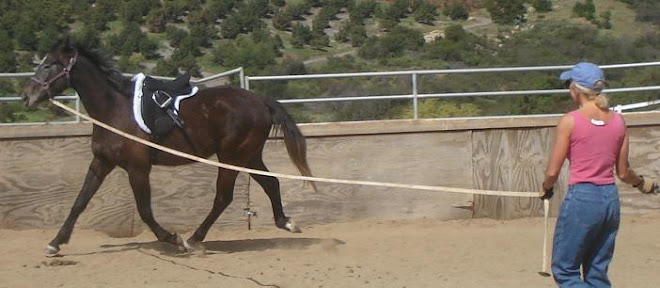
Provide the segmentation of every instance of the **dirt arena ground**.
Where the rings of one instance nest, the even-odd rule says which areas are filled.
[[[44,245],[55,235],[56,230],[0,230],[0,257],[0,287],[368,287],[554,287],[553,281],[536,274],[541,268],[543,221],[539,218],[508,221],[498,221],[485,219],[445,221],[424,219],[400,221],[373,220],[303,227],[303,234],[293,234],[271,227],[259,227],[251,231],[236,228],[210,231],[206,243],[207,255],[182,254],[175,247],[155,242],[152,233],[146,232],[134,238],[112,238],[100,232],[79,229],[75,230],[70,244],[62,246],[62,257],[46,258],[43,252]],[[660,277],[660,213],[640,216],[628,215],[623,216],[615,257],[609,271],[615,287],[659,287]]]

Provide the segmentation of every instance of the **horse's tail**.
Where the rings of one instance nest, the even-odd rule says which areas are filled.
[[[313,177],[312,173],[307,161],[306,146],[306,141],[304,136],[299,129],[295,121],[280,103],[268,97],[264,97],[265,103],[270,111],[275,131],[275,135],[279,134],[278,131],[282,131],[285,144],[288,153],[291,160],[303,176]],[[309,182],[316,193],[317,190],[316,183],[310,180]]]

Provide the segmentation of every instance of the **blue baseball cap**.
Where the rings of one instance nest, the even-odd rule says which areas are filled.
[[[605,80],[603,72],[598,66],[592,63],[584,62],[580,62],[575,65],[571,70],[565,71],[560,75],[560,79],[566,81],[572,81],[584,87],[598,92],[602,90]]]

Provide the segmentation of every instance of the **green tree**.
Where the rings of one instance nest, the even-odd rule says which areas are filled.
[[[232,12],[232,10],[235,6],[236,0],[209,0],[206,7],[212,15],[213,15],[218,19],[224,19],[228,14]]]
[[[522,0],[488,0],[486,3],[486,7],[492,18],[495,23],[502,24],[510,24],[524,20],[525,9],[523,3],[526,1]]]
[[[178,28],[174,26],[167,26],[165,31],[166,37],[166,39],[171,43],[169,43],[171,47],[178,47],[182,40],[188,36],[188,32],[182,29]]]
[[[35,54],[30,52],[26,53],[20,53],[18,56],[17,60],[18,66],[18,70],[16,71],[33,71],[34,67],[34,60]]]
[[[185,15],[195,3],[194,1],[192,2],[185,0],[171,0],[163,2],[163,7],[165,11],[167,18],[173,21],[177,21],[181,17]]]
[[[273,16],[272,20],[272,24],[274,29],[281,30],[286,30],[290,28],[291,28],[291,22],[292,18],[290,14],[285,11],[287,10],[280,10]]]
[[[31,51],[36,49],[38,45],[38,39],[36,33],[37,28],[36,23],[32,19],[28,18],[22,18],[19,23],[18,22],[14,28],[14,36],[19,49]]]
[[[595,14],[595,6],[593,0],[586,0],[586,3],[576,2],[573,8],[573,12],[576,16],[585,18],[590,21],[594,21],[596,19]]]
[[[272,48],[272,43],[260,42],[258,43],[254,41],[252,37],[241,35],[235,40],[226,42],[214,50],[214,59],[221,61],[220,65],[227,67],[244,67],[250,73],[265,69],[267,67],[276,63],[275,60],[277,56],[275,51]]]
[[[309,12],[310,7],[308,3],[297,3],[299,4],[295,4],[287,5],[285,9],[286,13],[290,15],[293,20],[304,20],[304,15]]]
[[[288,58],[286,58],[282,61],[282,65],[285,69],[284,74],[289,75],[303,75],[308,74],[305,66],[303,62],[299,60]]]
[[[171,61],[170,61],[163,59],[159,59],[156,64],[156,65],[152,71],[152,74],[160,76],[166,76],[173,77],[178,75],[179,73],[178,67]]]
[[[120,19],[124,22],[132,22],[143,23],[143,16],[147,15],[150,9],[156,9],[160,7],[160,1],[138,0],[123,1],[119,10]]]
[[[468,10],[461,1],[453,1],[444,6],[444,14],[453,20],[466,20],[469,18],[469,14]]]
[[[95,30],[99,31],[103,31],[107,30],[107,23],[111,20],[112,16],[105,13],[102,9],[97,7],[92,7],[84,12],[80,17],[82,22],[86,25],[93,28]]]
[[[270,13],[270,7],[268,3],[268,0],[246,0],[247,2],[246,7],[242,9],[241,9],[243,13],[249,13],[257,17],[258,18],[263,18],[267,17]]]
[[[189,36],[188,36],[183,39],[178,47],[174,50],[172,54],[171,59],[176,66],[183,67],[182,62],[187,61],[196,57],[202,55],[201,51],[199,48],[200,46],[196,44],[195,40]]]
[[[101,42],[98,31],[97,31],[92,27],[87,25],[83,25],[80,30],[77,31],[72,34],[72,38],[77,45],[81,45],[88,49],[95,49],[100,47]],[[44,33],[46,32],[41,32]]]
[[[351,21],[357,23],[363,23],[364,19],[371,18],[375,12],[378,5],[376,1],[372,0],[365,0],[361,1],[354,1],[352,5],[348,7],[349,15]]]
[[[59,40],[60,33],[58,29],[53,25],[47,25],[39,37],[38,51],[40,56],[43,56],[48,53]]]
[[[312,24],[312,31],[318,33],[324,33],[323,30],[329,27],[329,20],[321,17],[316,17],[318,18],[313,19]]]
[[[398,14],[395,10],[392,5],[382,5],[377,12],[376,15],[379,19],[379,24],[380,28],[388,31],[394,28],[398,24],[399,20]]]
[[[660,26],[660,2],[653,0],[633,0],[623,1],[621,2],[625,2],[631,5],[631,7],[636,13],[636,18],[638,21],[649,22],[657,26]]]
[[[14,53],[14,48],[10,37],[8,32],[0,27],[0,72],[5,73],[12,73],[16,72],[16,67],[17,63],[15,54]]]
[[[167,21],[165,11],[162,7],[158,7],[160,8],[151,9],[146,17],[146,25],[149,32],[156,33],[161,33],[165,32],[166,28]]]
[[[401,57],[406,50],[416,51],[420,49],[425,43],[422,32],[417,30],[400,26],[396,26],[391,32],[383,37],[373,37],[368,39],[365,43],[358,51],[359,56],[366,59],[382,58]]]
[[[608,10],[603,12],[600,15],[600,22],[599,20],[598,25],[600,28],[607,29],[611,29],[612,27],[611,18],[612,14],[611,11]]]
[[[362,25],[357,25],[359,26],[354,26],[349,32],[349,36],[351,45],[354,47],[359,47],[363,45],[368,37],[367,34],[365,27]]]
[[[211,39],[215,38],[216,32],[214,27],[204,23],[200,23],[196,25],[191,25],[189,34],[192,39],[196,45],[203,47],[208,48],[212,46]]]
[[[399,19],[405,18],[408,13],[409,8],[409,4],[410,5],[408,0],[394,0],[391,7],[394,12],[396,18]]]
[[[418,109],[418,116],[422,118],[437,118],[460,117],[475,117],[481,115],[482,111],[475,103],[465,103],[455,100],[443,100],[435,98],[420,101]],[[412,111],[406,109],[402,116],[404,118],[412,118]]]
[[[310,42],[310,45],[312,48],[321,50],[329,46],[329,38],[327,34],[320,32],[316,31],[312,31],[312,38]]]
[[[355,22],[349,19],[349,21],[344,23],[344,25],[340,29],[335,35],[335,40],[341,42],[350,42],[353,47],[358,47],[362,46],[368,37],[365,26],[361,23]]]
[[[413,13],[415,21],[419,22],[420,23],[427,24],[431,25],[435,19],[435,17],[437,14],[437,8],[433,5],[427,2],[422,2]]]
[[[143,41],[144,36],[140,29],[140,27],[137,23],[133,22],[124,23],[123,31],[120,32],[118,41],[121,42],[120,51],[119,51],[121,55],[129,55],[135,52],[139,52],[140,43]]]
[[[542,13],[549,12],[553,10],[553,6],[551,1],[549,0],[532,0],[531,3],[537,12]]]
[[[239,22],[239,18],[236,13],[231,15],[224,20],[223,19],[221,26],[221,34],[223,38],[228,39],[235,39],[241,32],[241,23]]]
[[[271,0],[270,3],[277,7],[284,7],[286,5],[286,1],[284,0]]]
[[[141,67],[140,62],[131,55],[121,55],[118,62],[118,66],[120,70],[129,73],[137,73],[141,71],[143,67]]]
[[[292,38],[291,43],[294,47],[298,48],[302,48],[304,45],[309,44],[312,39],[312,32],[308,27],[301,23],[297,23],[293,28],[292,33]]]
[[[467,38],[468,34],[467,33],[464,29],[462,25],[458,24],[456,25],[452,25],[445,29],[445,39],[455,42],[459,42],[463,41]]]

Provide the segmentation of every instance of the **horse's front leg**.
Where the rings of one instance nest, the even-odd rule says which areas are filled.
[[[235,181],[238,174],[238,172],[221,168],[220,167],[216,185],[216,195],[214,200],[212,209],[205,219],[192,236],[184,242],[185,248],[189,251],[199,251],[203,253],[205,249],[201,243],[204,239],[210,228],[217,219],[233,200],[233,193]]]
[[[166,231],[154,218],[151,206],[151,193],[149,177],[151,167],[146,167],[144,168],[128,170],[129,176],[129,181],[132,188],[139,214],[144,223],[145,222],[155,235],[159,241],[168,243],[182,247],[182,238],[177,234]]]
[[[92,161],[90,165],[83,185],[68,216],[63,225],[60,229],[57,235],[48,245],[46,249],[46,253],[51,254],[57,254],[60,250],[59,245],[68,243],[75,224],[79,216],[85,209],[89,202],[100,186],[107,175],[114,169],[114,165],[107,163],[96,157]]]

